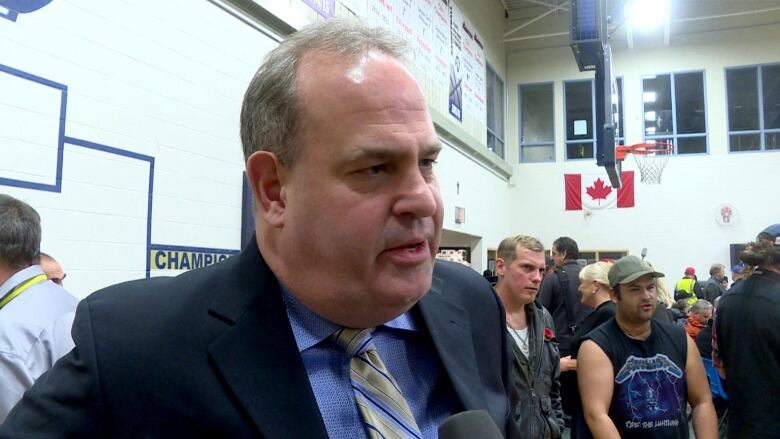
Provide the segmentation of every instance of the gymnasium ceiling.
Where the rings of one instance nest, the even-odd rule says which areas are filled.
[[[633,0],[607,0],[607,9],[612,20],[609,25],[610,41],[613,47],[644,47],[674,44],[675,39],[685,38],[691,35],[723,30],[753,27],[780,23],[780,0],[670,0],[670,12],[668,21],[650,32],[635,28],[627,17],[627,10]],[[570,7],[570,0],[499,0],[506,11],[504,42],[507,53],[522,50],[562,46],[569,45]]]

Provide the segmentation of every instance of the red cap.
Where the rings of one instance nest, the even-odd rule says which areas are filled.
[[[685,275],[695,275],[696,273],[694,268],[692,267],[687,267],[684,272]]]

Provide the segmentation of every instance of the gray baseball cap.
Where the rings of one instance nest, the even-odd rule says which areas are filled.
[[[651,265],[636,256],[631,255],[623,257],[616,261],[610,269],[608,275],[610,286],[612,288],[619,284],[623,284],[631,282],[645,275],[650,274],[654,277],[665,277],[663,273],[655,271]]]

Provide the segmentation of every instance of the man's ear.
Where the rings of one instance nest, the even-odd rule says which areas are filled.
[[[247,178],[253,192],[256,214],[261,217],[270,225],[274,227],[281,227],[283,223],[283,218],[286,204],[283,187],[286,169],[272,152],[259,151],[252,154],[247,160],[246,164]]]
[[[496,258],[495,265],[496,275],[499,276],[503,277],[504,275],[504,271],[505,267],[504,260],[501,258]]]
[[[619,302],[619,295],[616,291],[615,288],[610,288],[610,294],[611,300],[615,303]]]

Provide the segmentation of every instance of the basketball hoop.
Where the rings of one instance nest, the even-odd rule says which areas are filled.
[[[649,142],[636,144],[629,146],[616,146],[616,159],[620,161],[624,160],[627,154],[633,154],[636,163],[640,173],[641,182],[648,184],[660,184],[661,176],[664,169],[673,151],[673,144],[666,142]]]

